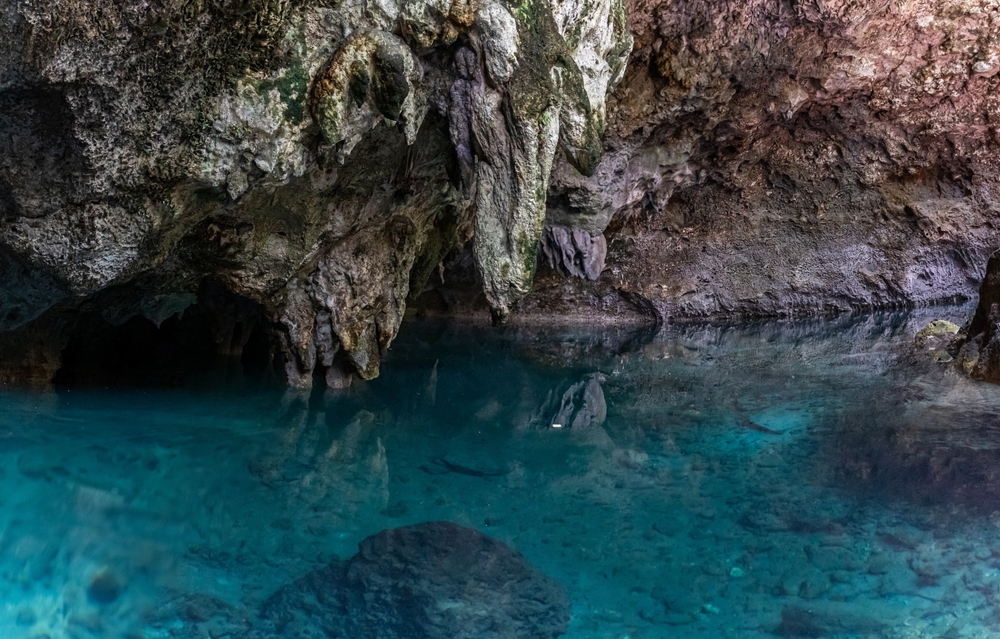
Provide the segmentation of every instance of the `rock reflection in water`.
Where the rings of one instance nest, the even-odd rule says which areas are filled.
[[[550,390],[545,401],[531,417],[528,423],[533,426],[544,426],[557,429],[566,427],[576,431],[584,430],[603,425],[607,416],[607,406],[601,382],[605,379],[602,374],[593,374],[572,385],[563,393],[560,400],[558,392]]]
[[[485,555],[521,556],[533,575],[567,594],[566,638],[602,637],[991,636],[997,629],[996,450],[992,412],[998,390],[950,373],[924,356],[911,355],[913,334],[929,320],[918,313],[783,324],[672,327],[634,340],[583,333],[558,340],[525,334],[466,332],[442,326],[409,326],[385,359],[381,379],[314,394],[81,393],[0,395],[0,598],[0,637],[137,637],[161,639],[328,636],[359,632],[367,615],[389,615],[364,600],[364,591],[420,601],[430,620],[397,613],[399,637],[425,623],[482,633],[476,619],[526,635],[561,632],[563,616],[536,608],[527,616],[503,606],[523,595],[481,604],[460,597],[380,590],[384,574],[345,576],[364,541],[380,532],[445,521],[496,540]],[[466,593],[456,576],[419,569],[429,582]],[[536,613],[549,620],[532,627],[507,625],[504,614],[521,621]],[[553,594],[551,610],[566,611]]]
[[[896,395],[876,398],[864,408],[852,407],[837,415],[837,435],[828,441],[840,461],[837,467],[839,480],[858,494],[877,499],[901,498],[920,503],[961,505],[988,514],[1000,509],[1000,387],[990,384],[970,382],[951,369],[936,375],[925,375],[901,384]]]

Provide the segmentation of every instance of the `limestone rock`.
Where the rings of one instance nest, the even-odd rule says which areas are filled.
[[[312,101],[312,110],[327,143],[338,147],[338,158],[342,163],[345,156],[350,154],[366,132],[382,121],[401,122],[409,145],[414,142],[424,116],[425,106],[421,84],[423,72],[420,62],[402,39],[388,32],[362,28],[352,33],[314,81]]]
[[[934,320],[916,334],[915,340],[918,346],[922,348],[927,348],[933,341],[945,337],[958,335],[961,330],[961,327],[947,320]]]
[[[360,542],[358,554],[347,561],[333,563],[276,592],[266,603],[261,616],[266,626],[261,637],[271,634],[341,638],[372,636],[403,639],[412,637],[472,639],[486,637],[509,639],[524,637],[555,638],[565,633],[569,620],[569,601],[563,587],[531,566],[521,555],[504,544],[478,532],[449,522],[432,522],[383,531]]]
[[[960,326],[946,320],[935,320],[916,333],[915,340],[917,348],[927,353],[935,361],[944,363],[953,361],[954,357],[953,353],[957,355],[965,336]]]
[[[607,242],[602,233],[594,236],[582,229],[569,229],[559,226],[547,227],[543,239],[542,250],[551,268],[558,270],[566,275],[597,281],[603,268],[607,252]]]
[[[292,385],[308,386],[317,371],[340,385],[354,371],[367,379],[377,374],[379,359],[398,329],[412,282],[421,291],[430,271],[475,232],[474,250],[487,298],[499,318],[530,290],[543,226],[548,175],[559,144],[582,170],[592,170],[600,155],[606,96],[620,76],[631,47],[621,0],[567,4],[546,0],[513,5],[495,1],[445,0],[323,3],[258,0],[238,4],[129,6],[106,1],[94,5],[70,0],[55,8],[25,2],[0,19],[0,152],[0,274],[0,330],[17,329],[61,301],[70,309],[96,299],[103,315],[127,317],[140,312],[163,323],[162,309],[131,305],[135,299],[191,299],[204,277],[223,282],[231,292],[258,303],[271,320]]]
[[[604,279],[631,295],[647,300],[661,318],[721,315],[781,315],[971,298],[987,256],[1000,242],[996,232],[982,230],[996,214],[996,196],[1000,175],[989,126],[997,107],[997,76],[976,76],[980,56],[964,46],[996,52],[998,17],[991,3],[916,2],[899,11],[883,11],[877,3],[831,2],[785,9],[753,0],[731,4],[696,1],[633,4],[628,19],[636,44],[623,79],[609,102],[605,153],[592,177],[583,176],[557,155],[548,193],[548,224],[604,232],[610,242]],[[909,56],[910,49],[930,52],[927,58]],[[950,167],[969,167],[963,178]],[[950,96],[942,103],[930,96]]]

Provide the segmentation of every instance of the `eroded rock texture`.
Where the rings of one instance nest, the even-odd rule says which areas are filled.
[[[976,378],[1000,384],[1000,251],[992,255],[987,264],[986,274],[980,288],[979,300],[975,313],[963,331],[963,337],[957,359],[957,363],[960,369]]]
[[[813,1],[597,0],[284,0],[44,3],[32,0],[9,6],[0,19],[0,280],[1,379],[48,379],[60,364],[60,348],[96,320],[122,327],[139,315],[158,327],[197,301],[220,355],[234,355],[248,336],[204,307],[206,281],[225,292],[225,308],[254,304],[254,325],[266,333],[292,384],[307,387],[320,372],[331,386],[345,386],[353,373],[373,378],[410,301],[430,289],[424,308],[527,322],[556,319],[607,323],[715,315],[781,314],[933,302],[974,294],[987,255],[999,244],[1000,6],[995,0],[884,2]]]
[[[366,379],[377,375],[380,357],[398,330],[408,294],[418,292],[450,250],[470,240],[488,303],[499,319],[530,289],[544,222],[548,177],[558,147],[580,171],[591,172],[600,157],[606,94],[621,77],[632,42],[620,0],[549,0],[297,1],[122,3],[70,1],[11,5],[0,22],[0,270],[0,330],[14,330],[44,313],[76,310],[79,300],[98,298],[98,312],[113,323],[141,314],[158,324],[190,304],[207,276],[238,296],[259,303],[270,320],[292,384],[308,387],[317,368],[327,369],[330,383],[342,385],[354,370]]]
[[[610,101],[605,155],[592,178],[581,177],[564,162],[556,162],[549,194],[549,221],[608,234],[609,250],[602,282],[648,300],[660,317],[725,314],[776,314],[930,302],[974,294],[988,255],[1000,240],[996,226],[1000,195],[997,147],[1000,119],[1000,13],[996,1],[894,2],[799,1],[789,2],[671,0],[630,3],[630,25],[637,41],[626,75]]]

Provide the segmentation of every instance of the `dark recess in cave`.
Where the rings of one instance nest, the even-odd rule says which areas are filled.
[[[158,327],[144,316],[136,316],[116,327],[95,312],[87,313],[77,321],[62,356],[62,365],[53,381],[57,386],[68,387],[178,387],[192,384],[211,387],[238,386],[249,383],[268,385],[285,382],[280,374],[281,364],[263,317],[252,302],[230,294],[220,295],[218,287],[202,285],[198,302],[166,320]]]

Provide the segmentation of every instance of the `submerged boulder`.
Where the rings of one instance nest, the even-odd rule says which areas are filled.
[[[904,610],[890,604],[880,606],[873,610],[854,603],[834,602],[813,602],[808,608],[794,605],[787,606],[783,609],[781,623],[774,629],[773,634],[780,637],[807,637],[854,636],[870,636],[879,634],[888,626],[898,622],[904,614]]]
[[[477,531],[448,522],[430,522],[383,531],[360,542],[358,554],[346,561],[336,561],[279,590],[267,601],[262,612],[264,636],[327,637],[334,638],[377,637],[381,639],[511,639],[525,637],[542,639],[564,635],[569,619],[569,601],[564,587],[541,572],[510,547]]]

